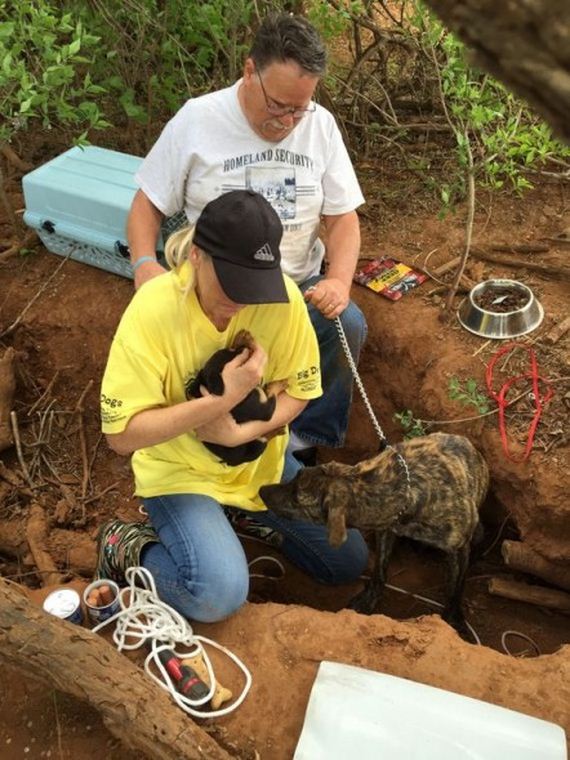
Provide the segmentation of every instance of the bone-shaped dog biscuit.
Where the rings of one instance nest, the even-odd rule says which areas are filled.
[[[182,660],[182,665],[186,665],[192,668],[203,682],[210,686],[210,681],[207,668],[201,656],[196,656]],[[214,693],[210,701],[212,709],[217,710],[225,702],[229,701],[232,697],[232,692],[216,681]]]

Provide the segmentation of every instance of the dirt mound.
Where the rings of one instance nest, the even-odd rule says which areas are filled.
[[[475,379],[483,390],[485,368],[498,346],[466,333],[454,319],[442,323],[440,297],[429,292],[438,285],[430,280],[395,303],[358,287],[353,295],[368,316],[369,336],[360,369],[370,402],[391,441],[403,435],[392,415],[408,409],[429,428],[467,434],[485,455],[492,472],[492,495],[483,513],[487,531],[483,557],[472,566],[466,592],[467,612],[485,647],[468,646],[435,616],[404,624],[379,615],[366,618],[342,609],[356,588],[329,589],[315,585],[290,566],[284,581],[253,579],[251,599],[263,604],[250,604],[231,620],[201,631],[235,649],[254,672],[254,689],[238,713],[216,726],[220,740],[238,743],[243,757],[253,757],[252,746],[266,759],[290,758],[299,733],[310,689],[320,660],[329,659],[398,675],[501,704],[569,727],[568,660],[568,618],[560,613],[488,596],[488,577],[506,572],[498,551],[502,538],[521,539],[541,556],[565,569],[570,563],[570,506],[563,491],[568,480],[568,335],[551,346],[543,338],[567,313],[568,281],[473,260],[469,273],[474,280],[512,274],[530,286],[546,310],[543,326],[522,341],[536,350],[541,375],[550,378],[555,394],[543,412],[530,459],[522,465],[505,458],[495,413],[485,416],[449,397],[449,379]],[[89,576],[94,560],[93,540],[100,523],[109,517],[139,518],[128,462],[109,451],[99,433],[98,408],[99,384],[113,332],[132,293],[130,281],[69,260],[12,329],[0,339],[0,358],[9,348],[15,349],[17,385],[14,404],[28,477],[13,446],[2,452],[0,466],[0,564],[2,575],[32,587],[41,585],[36,556],[32,557],[25,537],[33,503],[43,509],[44,544],[58,572]],[[49,751],[81,760],[102,752],[110,759],[122,753],[93,711],[3,665],[2,680],[10,685],[3,695],[0,740],[3,757],[39,757]],[[365,223],[363,253],[370,256],[388,254],[431,271],[460,252],[463,233],[461,220],[450,217],[440,223],[419,209],[385,219],[381,231]],[[549,187],[534,190],[522,201],[504,199],[497,204],[478,245],[553,238],[562,224],[559,196]],[[422,597],[441,599],[441,558],[406,543],[398,548],[390,569],[390,581],[420,596],[411,597],[389,587],[381,609],[393,617],[415,617],[434,610]],[[33,254],[1,262],[0,334],[12,325],[61,261],[37,245]],[[377,440],[361,399],[356,399],[346,448],[340,451],[321,450],[320,457],[353,463],[376,452]],[[516,455],[521,453],[534,408],[526,394],[508,413],[509,446]],[[517,629],[532,638],[546,657],[518,659],[497,653],[504,630]],[[525,371],[526,353],[518,352],[498,368],[497,384]],[[563,244],[553,243],[550,254],[562,258]],[[247,547],[253,556],[262,550],[256,546]]]

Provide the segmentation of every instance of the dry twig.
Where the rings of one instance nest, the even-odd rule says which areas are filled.
[[[35,231],[29,232],[20,240],[12,245],[6,250],[0,253],[0,264],[19,254],[20,252],[34,241],[36,237]]]
[[[81,490],[81,498],[85,499],[90,478],[90,464],[88,456],[86,436],[83,415],[84,410],[83,403],[85,397],[93,385],[94,380],[90,379],[82,393],[78,401],[74,411],[78,414],[80,445],[83,469],[83,474]],[[84,502],[83,504],[83,518],[85,517]]]
[[[33,490],[35,486],[30,476],[28,468],[24,459],[16,412],[11,410],[10,417],[11,423],[18,460],[23,474],[31,489]]]
[[[46,280],[28,303],[14,322],[0,334],[0,338],[3,338],[11,333],[19,324],[22,320],[24,316],[59,272],[60,270],[71,256],[78,246],[74,245],[70,249],[59,265]]]
[[[34,403],[27,413],[27,416],[30,417],[33,413],[49,396],[53,387],[59,378],[60,370],[57,370],[41,396]]]

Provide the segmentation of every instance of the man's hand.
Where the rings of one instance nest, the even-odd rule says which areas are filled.
[[[137,268],[134,274],[134,281],[135,289],[137,290],[147,281],[159,275],[164,274],[167,270],[156,261],[145,261]]]
[[[313,286],[309,287],[304,294],[305,300],[309,302],[319,310],[323,316],[329,319],[333,319],[340,315],[349,304],[350,296],[349,288],[339,279],[331,278],[321,280]]]

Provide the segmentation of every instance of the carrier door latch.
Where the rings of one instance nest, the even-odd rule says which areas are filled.
[[[49,220],[44,220],[41,224],[41,229],[42,229],[47,232],[53,234],[55,231],[55,223]]]
[[[115,249],[122,257],[127,259],[130,258],[130,251],[128,246],[124,243],[119,240],[115,241]]]

